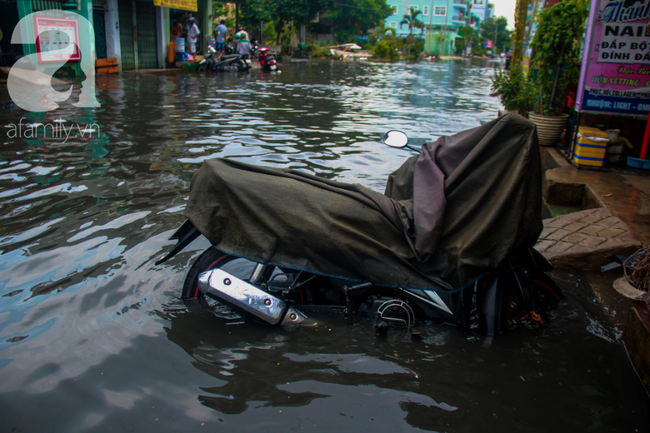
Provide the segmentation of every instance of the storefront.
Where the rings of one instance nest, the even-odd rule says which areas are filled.
[[[17,1],[15,0],[10,0],[8,1],[0,1],[0,66],[11,66],[17,58],[23,55],[23,52],[15,46],[12,46],[11,41],[12,32],[18,23],[19,19]]]
[[[581,75],[576,102],[577,119],[575,124],[582,125],[601,124],[605,128],[619,130],[620,135],[628,139],[632,147],[627,155],[645,160],[649,155],[647,151],[650,138],[650,125],[647,121],[650,110],[650,29],[647,22],[650,17],[650,0],[639,0],[635,2],[623,2],[615,0],[592,0],[589,19],[587,24],[584,54]]]

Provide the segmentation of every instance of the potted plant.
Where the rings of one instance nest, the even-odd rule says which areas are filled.
[[[529,113],[533,109],[538,98],[538,88],[536,82],[528,80],[522,68],[518,66],[514,66],[509,70],[501,71],[497,70],[492,81],[492,96],[498,96],[507,111],[514,111],[527,118]]]
[[[541,11],[537,17],[538,27],[531,47],[534,53],[533,64],[539,66],[539,71],[537,80],[539,87],[538,101],[533,112],[529,117],[538,127],[538,136],[542,145],[552,145],[557,141],[566,125],[569,109],[567,99],[570,94],[575,91],[580,73],[580,45],[588,12],[588,0],[563,0],[551,7]]]

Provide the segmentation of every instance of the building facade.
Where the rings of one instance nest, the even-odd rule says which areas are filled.
[[[477,29],[480,28],[480,24],[484,21],[492,17],[493,9],[487,0],[468,0],[469,14],[469,25]]]
[[[425,38],[425,52],[437,55],[451,55],[455,53],[455,41],[458,37],[458,31],[461,27],[470,26],[478,29],[481,22],[491,17],[492,9],[487,0],[387,0],[387,4],[393,9],[393,14],[386,19],[386,25],[394,29],[399,37],[406,37],[410,32],[407,24],[400,25],[406,15],[410,16],[412,8],[420,12],[417,18],[424,24],[425,29],[413,29],[414,36]]]
[[[33,12],[41,12],[59,18],[70,16],[75,13],[87,19],[92,26],[92,31],[79,35],[80,43],[89,43],[92,55],[92,60],[107,58],[117,58],[119,71],[150,68],[165,68],[168,64],[168,49],[170,41],[171,25],[174,20],[182,22],[191,16],[195,18],[203,37],[200,38],[199,50],[205,43],[205,36],[212,34],[211,0],[205,0],[13,0],[1,0],[0,5],[0,29],[4,36],[0,42],[0,66],[10,66],[19,57],[37,52],[34,44],[25,44],[21,47],[11,44],[11,36],[19,21]]]

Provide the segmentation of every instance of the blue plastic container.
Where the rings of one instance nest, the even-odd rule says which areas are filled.
[[[639,168],[644,169],[650,169],[650,160],[648,160],[642,159],[629,156],[627,158],[627,165],[631,167]]]

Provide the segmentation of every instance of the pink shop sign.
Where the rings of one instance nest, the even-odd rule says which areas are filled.
[[[647,116],[650,109],[650,32],[648,28],[648,21],[650,17],[650,0],[592,0],[590,14],[587,25],[581,76],[576,106],[579,111],[642,116]]]

